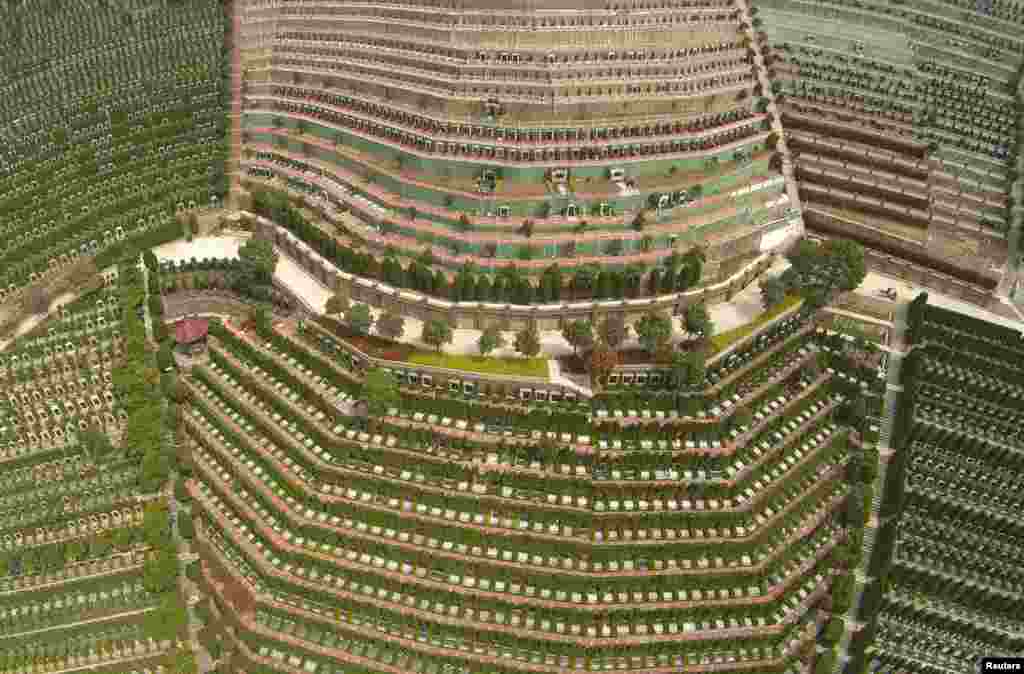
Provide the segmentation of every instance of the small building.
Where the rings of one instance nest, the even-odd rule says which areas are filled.
[[[208,319],[195,317],[196,318],[186,318],[174,324],[174,337],[176,346],[180,352],[193,355],[205,352],[209,327]]]

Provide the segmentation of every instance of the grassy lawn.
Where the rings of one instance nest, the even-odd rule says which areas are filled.
[[[405,359],[409,363],[489,374],[538,377],[546,378],[548,374],[547,358],[501,358],[466,355],[457,355],[425,351],[416,351]]]
[[[753,333],[761,326],[775,318],[784,312],[802,303],[803,299],[795,295],[789,295],[781,303],[757,317],[754,321],[725,332],[715,335],[710,339],[712,348],[708,356],[712,356],[724,350],[734,343]]]

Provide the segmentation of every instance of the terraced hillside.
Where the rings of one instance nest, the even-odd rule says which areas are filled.
[[[763,0],[756,19],[765,43],[789,146],[796,156],[796,169],[807,226],[820,233],[855,238],[874,250],[875,264],[884,264],[887,254],[960,280],[977,293],[988,293],[999,283],[1015,240],[1019,217],[1012,213],[1012,186],[1017,179],[1020,112],[1018,91],[1024,44],[1021,9],[1016,3],[957,0],[902,0],[893,3],[870,0]]]
[[[132,236],[146,237],[149,245],[181,234],[172,217],[177,208],[207,204],[224,196],[225,92],[222,56],[225,28],[222,4],[214,0],[188,0],[170,3],[145,0],[64,2],[35,0],[4,4],[0,12],[0,185],[0,301],[17,295],[24,286],[70,266],[77,258],[92,256]],[[118,258],[114,255],[105,257],[102,267]]]
[[[144,459],[162,450],[145,446],[141,439],[160,435],[160,407],[151,396],[146,398],[155,408],[141,402],[137,393],[145,360],[143,320],[135,311],[140,271],[130,264],[120,266],[116,282],[63,309],[60,315],[0,354],[0,571],[0,671],[14,673],[88,670],[106,672],[152,671],[188,660],[178,649],[182,610],[176,591],[177,564],[166,503],[157,492],[166,478]],[[148,422],[140,434],[140,419],[152,420],[151,410],[156,409],[156,427]]]
[[[575,0],[558,4],[481,0],[442,7],[411,0],[386,9],[362,3],[244,4],[239,66],[244,70],[240,158],[246,186],[273,184],[278,189],[290,188],[379,251],[391,246],[414,256],[430,245],[439,263],[455,269],[468,259],[497,267],[540,268],[556,260],[571,265],[590,262],[651,264],[697,238],[751,238],[743,252],[755,249],[767,223],[781,221],[787,207],[783,178],[771,160],[775,139],[748,45],[742,4],[713,0],[650,7],[630,0],[620,8]],[[397,36],[393,25],[405,25],[409,33]]]
[[[858,554],[864,509],[859,488],[845,515],[847,456],[860,454],[861,436],[840,423],[840,413],[862,388],[846,375],[845,356],[829,352],[804,315],[717,367],[705,393],[693,395],[690,413],[670,390],[611,394],[592,403],[512,404],[502,395],[451,396],[443,381],[432,389],[403,382],[400,403],[367,420],[348,416],[350,398],[361,397],[360,375],[349,359],[329,353],[320,327],[260,321],[248,332],[235,323],[212,325],[208,359],[186,375],[182,430],[193,464],[188,489],[194,499],[204,586],[213,600],[200,606],[226,629],[220,637],[233,667],[271,671],[441,672],[680,671],[796,672],[807,666],[818,623],[847,608],[852,581],[846,566]],[[640,402],[640,411],[617,409],[626,400]]]
[[[1024,505],[1019,488],[1024,472],[1020,420],[1024,406],[1020,360],[1024,352],[1019,331],[928,305],[920,298],[910,322],[916,346],[903,365],[904,398],[893,446],[897,451],[888,466],[882,525],[871,566],[873,576],[881,578],[865,595],[862,612],[869,625],[860,640],[868,659],[894,669],[926,673],[973,672],[980,656],[1020,654],[1024,648],[1024,580],[1017,562],[1024,542],[1024,532],[1018,515]]]

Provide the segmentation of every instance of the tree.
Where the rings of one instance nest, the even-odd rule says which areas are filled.
[[[178,562],[176,554],[173,550],[158,551],[146,561],[143,570],[143,585],[150,592],[160,594],[176,587],[178,571]]]
[[[260,238],[252,237],[245,242],[239,249],[238,253],[242,266],[257,282],[266,284],[270,283],[279,260],[279,256],[271,242]]]
[[[516,333],[515,346],[516,351],[526,357],[534,357],[539,354],[541,349],[540,338],[536,325],[530,325]]]
[[[397,382],[394,376],[380,368],[374,367],[366,375],[363,385],[363,392],[370,414],[376,416],[383,416],[389,408],[398,406],[401,400]]]
[[[481,354],[485,356],[489,353],[497,349],[505,346],[505,341],[498,326],[491,325],[483,331],[478,339],[478,347]]]
[[[815,666],[814,674],[831,674],[835,666],[836,655],[834,650],[830,650],[818,655]]]
[[[690,334],[696,335],[701,339],[709,338],[713,332],[714,327],[707,309],[703,303],[696,303],[687,307],[684,315],[686,332]]]
[[[635,324],[634,328],[642,346],[653,356],[659,348],[669,342],[672,332],[672,323],[669,317],[657,312],[651,312],[646,314]]]
[[[93,461],[99,462],[113,450],[113,446],[110,441],[109,436],[96,426],[89,426],[87,429],[79,433],[79,440]]]
[[[562,330],[562,337],[573,347],[574,355],[578,355],[580,349],[587,350],[593,346],[594,342],[594,331],[591,322],[583,319],[578,319],[565,324]]]
[[[162,502],[156,501],[146,506],[143,517],[142,532],[144,542],[156,550],[168,550],[172,548],[172,542],[168,506]]]
[[[397,341],[404,335],[405,329],[405,318],[400,314],[393,312],[386,312],[379,317],[376,324],[376,328],[379,334],[389,339]]]
[[[424,323],[421,338],[423,342],[434,347],[440,352],[443,345],[451,343],[453,339],[453,331],[450,325],[445,321],[436,319],[432,319]]]
[[[326,315],[346,313],[350,306],[350,302],[347,295],[339,293],[333,293],[326,303],[325,310]]]
[[[838,284],[838,288],[843,291],[852,291],[860,285],[866,274],[866,267],[863,247],[854,241],[843,239],[834,239],[826,242],[824,251],[829,264],[834,269],[833,276]]]
[[[686,354],[688,367],[687,378],[687,384],[692,388],[700,388],[704,383],[706,375],[706,363],[704,351],[699,350],[693,350]]]
[[[677,387],[681,390],[698,388],[703,384],[705,377],[705,363],[704,352],[697,350],[685,352],[677,351],[673,352],[671,359],[673,378]]]
[[[174,367],[173,348],[170,341],[166,341],[161,344],[157,352],[157,367],[161,372]]]
[[[832,617],[826,625],[823,635],[824,639],[827,643],[833,644],[839,642],[845,629],[844,619],[838,617]]]
[[[619,357],[617,352],[605,344],[598,344],[591,352],[587,363],[591,378],[592,385],[596,387],[603,385],[609,375],[619,363]]]
[[[851,486],[847,499],[846,508],[846,519],[847,525],[853,528],[863,528],[865,520],[865,499],[863,485],[856,483]]]
[[[182,538],[188,540],[192,540],[194,537],[194,526],[192,518],[189,515],[185,514],[183,515],[179,515],[178,526],[179,533]]]
[[[784,300],[786,291],[785,285],[776,277],[771,277],[762,281],[760,285],[762,304],[766,311],[779,304]]]
[[[156,610],[143,614],[142,620],[146,635],[159,642],[175,640],[187,625],[187,612],[185,606],[176,592],[172,591],[163,592]]]
[[[841,239],[830,240],[820,246],[804,238],[787,257],[792,266],[779,277],[787,290],[799,292],[803,296],[808,307],[814,309],[826,305],[837,292],[851,291],[860,285],[866,273],[863,248],[855,242]]]
[[[348,325],[356,332],[363,335],[368,334],[373,324],[373,317],[369,306],[363,303],[357,303],[349,307],[345,314],[345,319]]]
[[[621,345],[629,337],[630,329],[626,323],[623,314],[611,314],[600,325],[599,331],[601,340],[605,344],[612,349],[618,349]]]

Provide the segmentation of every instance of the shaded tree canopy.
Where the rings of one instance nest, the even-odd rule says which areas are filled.
[[[373,324],[373,319],[371,311],[368,305],[361,303],[351,305],[345,313],[345,320],[354,331],[360,334],[367,334],[370,330]]]
[[[392,375],[380,368],[374,368],[367,373],[364,381],[363,390],[370,413],[376,415],[385,414],[388,408],[397,406],[401,400],[397,381]]]
[[[539,354],[541,347],[539,334],[535,326],[529,326],[517,333],[515,343],[516,351],[527,357],[533,357]]]
[[[491,352],[506,345],[500,330],[497,326],[490,326],[482,332],[478,340],[478,347],[482,355],[486,355]]]
[[[670,341],[672,330],[671,318],[661,313],[652,312],[645,315],[635,324],[634,328],[644,349],[653,354],[661,347]]]
[[[866,274],[863,247],[855,242],[843,239],[833,239],[819,245],[804,238],[787,257],[792,266],[778,277],[786,292],[797,292],[814,308],[827,304],[837,293],[851,291],[860,285]]]
[[[270,283],[280,257],[270,241],[254,237],[249,239],[239,249],[238,254],[243,266],[256,282],[266,284]]]
[[[443,345],[451,343],[453,339],[453,331],[451,327],[447,322],[436,319],[424,322],[421,338],[423,342],[435,348],[440,351]]]

